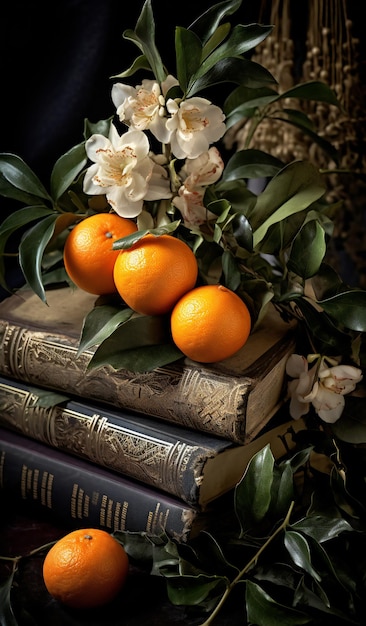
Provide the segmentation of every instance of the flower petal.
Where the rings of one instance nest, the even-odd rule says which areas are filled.
[[[194,97],[181,101],[178,106],[177,102],[170,99],[167,102],[167,109],[171,116],[166,122],[166,126],[171,132],[170,142],[172,151],[175,156],[180,159],[187,158],[197,158],[208,149],[211,144],[218,140],[224,135],[226,128],[224,121],[225,116],[221,109],[204,98]]]
[[[286,374],[293,378],[298,378],[301,373],[308,370],[308,363],[305,357],[301,355],[296,354],[292,354],[287,360],[286,365]]]
[[[344,396],[327,390],[319,384],[318,392],[312,403],[316,412],[322,420],[328,423],[334,423],[339,419],[343,411],[345,403]]]
[[[289,393],[291,397],[289,407],[289,412],[292,418],[296,420],[305,415],[309,412],[310,404],[299,400],[299,398],[296,393],[297,381],[294,380],[289,383],[288,388]]]

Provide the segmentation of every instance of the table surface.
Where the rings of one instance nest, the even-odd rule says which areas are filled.
[[[45,554],[42,552],[21,561],[12,586],[11,595],[11,603],[18,626],[87,626],[141,626],[145,624],[152,626],[182,626],[188,623],[192,626],[199,626],[204,622],[207,615],[172,605],[167,597],[164,579],[150,574],[131,564],[126,584],[114,601],[103,608],[79,611],[66,608],[50,596],[45,587],[42,576],[42,566]],[[24,556],[32,550],[58,539],[69,530],[40,514],[0,500],[1,509],[0,522],[0,556]],[[242,598],[232,598],[226,605],[214,621],[213,626],[237,626],[246,624]],[[7,579],[10,571],[8,562],[0,560],[0,583]],[[2,613],[0,605],[0,618]]]

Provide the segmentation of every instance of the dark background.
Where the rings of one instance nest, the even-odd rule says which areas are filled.
[[[12,152],[22,157],[47,184],[52,166],[59,156],[83,140],[83,124],[86,117],[94,122],[108,117],[115,112],[110,96],[113,81],[110,77],[125,70],[140,52],[136,45],[121,36],[126,28],[134,28],[143,5],[142,0],[127,2],[123,0],[66,0],[45,5],[39,2],[8,2],[1,20],[0,52],[2,92],[2,112],[3,120],[0,145],[0,152]],[[174,25],[188,26],[196,17],[213,4],[207,0],[175,2],[163,0],[152,0],[152,6],[155,18],[157,46],[167,67],[174,75]],[[233,19],[237,21],[250,11],[240,9]],[[135,84],[133,76],[131,84]]]
[[[10,0],[2,5],[0,21],[0,62],[2,119],[0,141],[0,152],[12,152],[22,157],[37,173],[46,185],[53,165],[58,157],[83,139],[83,124],[86,117],[94,122],[108,117],[115,112],[110,97],[112,83],[111,76],[125,70],[139,53],[139,49],[131,42],[122,38],[124,29],[134,28],[143,5],[143,0],[64,0],[48,3]],[[151,0],[155,18],[157,45],[170,72],[174,74],[174,25],[186,26],[214,3],[208,0],[184,0],[180,3],[169,0]],[[291,18],[294,32],[295,54],[300,58],[303,51],[303,42],[306,29],[308,0],[293,0],[294,9]],[[358,0],[347,0],[347,8],[352,18],[356,37],[360,35],[362,54],[364,60],[365,39],[362,32],[365,14],[365,3]],[[234,22],[249,23],[258,21],[261,0],[243,0],[242,6],[230,19]],[[135,77],[131,77],[132,85]]]

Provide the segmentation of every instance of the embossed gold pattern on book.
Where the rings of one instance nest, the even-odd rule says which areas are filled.
[[[158,434],[154,438],[141,432],[137,433],[126,427],[111,423],[101,414],[94,413],[90,415],[59,406],[45,408],[36,404],[37,396],[25,390],[19,389],[0,383],[0,423],[28,436],[65,451],[87,459],[97,464],[133,477],[138,480],[177,495],[184,498],[183,479],[188,466],[195,457],[196,447],[180,441],[170,442],[159,438]],[[200,481],[200,473],[198,469],[196,480]]]
[[[0,356],[0,370],[6,375],[22,379],[36,385],[46,385],[93,400],[100,400],[114,406],[119,406],[171,421],[189,428],[194,428],[239,440],[245,434],[245,407],[246,397],[251,381],[245,378],[236,378],[219,374],[200,368],[168,366],[156,369],[153,373],[139,374],[123,370],[123,375],[109,367],[98,369],[87,370],[87,366],[93,353],[86,351],[77,357],[78,339],[65,338],[65,345],[60,345],[60,338],[44,332],[37,332],[6,323],[0,321],[0,339],[2,339],[2,356]],[[236,432],[231,431],[231,421]]]

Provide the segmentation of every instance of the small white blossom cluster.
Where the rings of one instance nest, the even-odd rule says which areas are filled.
[[[344,396],[354,390],[363,377],[360,369],[352,366],[339,364],[339,360],[317,355],[310,355],[306,358],[298,354],[294,354],[289,357],[286,366],[286,373],[293,379],[288,384],[288,390],[290,398],[290,414],[294,419],[298,419],[309,412],[311,404],[320,418],[327,423],[334,423],[340,418],[344,408],[345,402]],[[309,368],[310,363],[314,364]]]
[[[206,187],[219,179],[225,166],[218,151],[212,144],[220,139],[226,131],[224,114],[220,108],[203,97],[194,97],[184,100],[165,98],[170,88],[179,82],[170,74],[162,84],[152,80],[144,80],[136,88],[120,83],[115,84],[112,89],[112,98],[119,120],[127,125],[128,131],[120,135],[112,122],[108,138],[99,134],[92,135],[86,142],[86,154],[93,163],[88,169],[84,178],[84,193],[92,195],[105,195],[109,203],[116,213],[123,217],[132,218],[139,216],[143,210],[145,201],[170,200],[180,211],[185,224],[198,225],[213,216],[204,208],[203,199]],[[163,145],[164,153],[153,154],[145,131],[149,131]],[[185,160],[178,175],[170,176],[169,163],[171,159]]]

